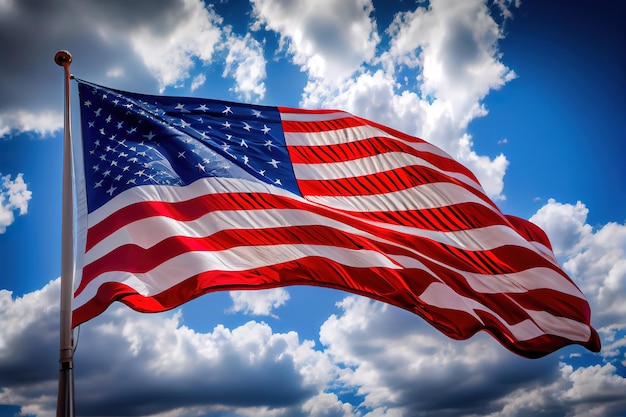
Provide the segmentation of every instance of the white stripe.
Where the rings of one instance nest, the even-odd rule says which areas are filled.
[[[291,198],[295,200],[305,202],[304,199],[284,189],[261,182],[230,178],[204,177],[187,186],[147,185],[143,185],[127,189],[93,212],[89,214],[90,228],[124,207],[132,204],[151,201],[159,201],[172,203],[186,201],[202,195],[221,194],[226,194],[237,192],[267,193]]]
[[[368,268],[373,267],[392,268],[397,269],[402,268],[387,257],[380,253],[369,250],[354,250],[334,247],[316,246],[300,244],[275,245],[244,247],[237,247],[220,251],[187,252],[163,262],[149,272],[142,274],[134,274],[118,271],[108,272],[100,275],[89,283],[75,298],[74,308],[78,308],[94,297],[99,287],[106,282],[121,282],[132,287],[142,295],[147,296],[155,295],[197,274],[208,271],[243,271],[302,259],[313,256],[327,258],[347,266]]]
[[[144,248],[148,248],[171,236],[191,237],[195,238],[204,237],[208,238],[215,233],[225,230],[282,228],[288,226],[292,227],[315,225],[320,225],[367,238],[377,242],[381,242],[404,248],[404,246],[383,239],[376,235],[312,212],[294,209],[270,209],[266,210],[234,210],[210,212],[197,219],[184,222],[161,216],[155,216],[141,219],[117,230],[99,242],[85,254],[85,264],[89,264],[119,246],[132,244]],[[406,226],[370,222],[370,224],[401,233],[428,239],[465,250],[489,250],[507,245],[513,245],[532,249],[528,242],[507,226],[497,225],[463,231],[444,232],[418,229]]]
[[[501,274],[482,274],[463,271],[444,264],[438,263],[442,266],[463,276],[472,289],[479,293],[487,294],[510,293],[523,293],[530,290],[545,289],[549,289],[573,296],[581,299],[585,299],[581,291],[567,279],[555,271],[551,269],[543,267],[536,267],[513,273]],[[418,260],[407,256],[390,255],[395,261],[407,268],[412,268],[424,270],[434,277],[443,282],[440,278]]]
[[[399,168],[414,166],[430,168],[462,182],[484,194],[484,190],[474,181],[465,175],[454,171],[446,171],[439,168],[427,161],[414,155],[398,152],[390,152],[357,159],[331,163],[305,164],[293,164],[294,172],[298,180],[327,180],[349,178],[354,178],[367,175],[377,174]]]
[[[271,209],[267,210],[212,212],[193,221],[181,222],[164,217],[152,217],[143,219],[130,224],[113,233],[94,246],[85,256],[86,265],[90,263],[122,245],[133,244],[148,249],[169,236],[208,237],[219,231],[246,228],[264,229],[291,226],[322,225],[370,239],[374,241],[393,245],[419,254],[419,248],[406,247],[386,240],[338,221],[313,213],[292,209]],[[469,284],[476,292],[487,293],[521,292],[531,289],[548,288],[582,298],[580,291],[566,279],[551,269],[539,267],[516,273],[497,275],[485,275],[463,271],[446,265],[441,265],[466,277]],[[476,250],[489,249],[506,245],[525,245],[526,241],[506,226],[493,226],[488,228],[476,229],[465,232],[453,232],[419,231],[421,236],[464,249]],[[428,270],[422,263],[413,258],[396,255],[386,255],[405,267]],[[409,232],[417,234],[413,228],[403,227],[393,227],[400,232]]]
[[[379,195],[347,196],[306,196],[307,200],[329,207],[352,212],[387,211],[396,211],[439,208],[456,204],[472,202],[480,204],[499,214],[492,206],[463,187],[450,183],[432,183]]]
[[[280,114],[281,120],[286,121],[295,121],[306,122],[325,121],[334,120],[346,118],[350,118],[355,117],[351,114],[343,111],[334,111],[331,113],[293,113],[285,112],[281,109]]]
[[[352,127],[319,132],[284,132],[286,144],[289,146],[323,146],[341,144],[355,142],[370,139],[374,137],[382,137],[394,139],[414,149],[419,152],[431,153],[445,158],[453,160],[451,156],[439,148],[427,142],[414,142],[405,140],[392,135],[378,128],[368,125]]]
[[[461,296],[455,292],[449,287],[442,283],[434,282],[418,297],[425,303],[440,308],[466,312],[470,314],[478,321],[484,324],[475,311],[484,311],[494,316],[502,326],[510,330],[516,340],[525,341],[546,334],[561,336],[574,341],[584,342],[590,339],[590,330],[587,325],[567,318],[554,316],[546,312],[524,310],[530,315],[532,319],[525,320],[514,325],[510,325],[495,312],[473,299]]]

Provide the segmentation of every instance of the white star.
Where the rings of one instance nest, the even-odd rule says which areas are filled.
[[[231,125],[227,120],[226,122],[222,124],[225,128],[230,128],[231,126]]]
[[[230,106],[225,106],[225,110],[222,111],[223,114],[233,113]]]
[[[274,146],[276,145],[273,145],[272,140],[268,140],[268,142],[267,140],[263,146],[265,146],[270,150],[272,146]]]
[[[111,197],[114,191],[115,191],[117,187],[113,187],[111,184],[111,187],[105,192],[108,193]]]
[[[273,159],[270,161],[267,162],[275,168],[278,169],[278,163],[279,165],[280,161],[275,161],[277,160]]]
[[[96,117],[99,117],[102,110],[102,108],[99,108],[95,111],[94,112]]]
[[[198,169],[204,172],[205,172],[205,168],[204,165],[203,165],[200,163],[197,164]]]
[[[262,130],[264,134],[266,134],[272,129],[268,127],[267,127],[264,123],[264,126]]]
[[[84,106],[89,107],[90,107],[92,103],[91,102],[90,100],[86,100],[84,103]]]
[[[246,122],[244,122],[244,124],[243,129],[249,132],[251,131],[251,126]]]
[[[188,127],[192,125],[191,124],[182,119],[180,119],[181,121],[181,126],[183,129]]]
[[[258,118],[259,117],[261,116],[261,111],[257,110],[254,110],[253,108],[252,112],[254,116]]]
[[[136,184],[136,182],[135,178],[132,178],[128,180],[126,184],[128,184],[126,185],[133,183],[131,184]]]
[[[261,176],[264,176],[266,171],[264,170],[260,170],[259,173]]]
[[[247,155],[243,155],[243,160],[245,165],[248,165],[249,159]]]
[[[185,151],[180,152],[178,154],[178,158],[182,158],[181,157],[186,159],[186,157],[184,155]]]
[[[201,105],[199,106],[201,107],[196,108],[196,110],[207,111],[208,109],[206,105],[207,104],[203,104]]]
[[[276,179],[274,182],[274,184],[279,185],[283,186],[282,185],[281,181],[280,179]]]
[[[176,107],[175,108],[180,111],[185,113],[189,113],[189,110],[187,110],[184,108],[184,104],[178,103]]]
[[[94,188],[98,188],[102,186],[102,184],[103,180],[99,180],[101,181],[95,183]]]
[[[155,136],[151,130],[148,134],[142,136],[144,137],[151,141]]]
[[[241,146],[248,148],[248,146],[244,139],[242,139],[240,145]]]

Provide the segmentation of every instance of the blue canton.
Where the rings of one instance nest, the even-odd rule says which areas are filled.
[[[189,184],[203,177],[224,177],[266,182],[300,195],[286,146],[278,110],[270,107],[196,98],[170,97],[143,95],[115,90],[78,80],[81,109],[85,177],[88,211],[93,211],[121,192],[135,186],[150,184],[180,186]]]

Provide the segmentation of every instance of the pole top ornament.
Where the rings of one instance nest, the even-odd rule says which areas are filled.
[[[63,66],[71,64],[72,60],[72,55],[66,50],[61,50],[56,53],[54,59],[58,66]]]

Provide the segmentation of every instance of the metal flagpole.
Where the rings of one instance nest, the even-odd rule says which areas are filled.
[[[55,54],[54,61],[65,69],[65,105],[63,167],[62,216],[62,250],[61,273],[60,322],[60,355],[59,360],[60,364],[58,386],[57,409],[57,417],[74,417],[74,411],[73,342],[71,324],[74,269],[74,239],[72,162],[71,128],[70,117],[70,81],[71,77],[69,68],[72,61],[72,55],[67,51],[60,51]]]

